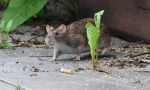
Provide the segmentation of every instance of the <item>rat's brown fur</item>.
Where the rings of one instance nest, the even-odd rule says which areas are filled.
[[[50,44],[52,40],[50,39],[54,39],[54,49],[53,56],[52,60],[56,60],[60,53],[73,53],[77,54],[76,60],[80,60],[80,56],[82,56],[81,53],[86,52],[90,51],[89,50],[87,35],[85,27],[85,24],[88,22],[92,22],[93,24],[94,20],[91,18],[85,18],[87,19],[83,19],[70,24],[67,26],[63,24],[58,27],[59,28],[53,29],[55,28],[50,27],[47,25],[46,29],[48,34],[46,38],[45,39],[45,40],[48,45]],[[107,30],[106,25],[105,27],[102,23],[103,27],[102,25],[101,37],[100,42],[102,43],[100,47],[109,47],[110,39],[110,37],[109,32],[105,31]]]

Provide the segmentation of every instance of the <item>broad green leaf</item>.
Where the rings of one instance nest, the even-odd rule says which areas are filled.
[[[6,22],[5,23],[3,27],[5,27],[5,29],[9,31],[12,30],[13,30],[28,19],[32,16],[39,12],[45,4],[46,4],[47,0],[10,0],[9,4],[7,8],[4,12],[2,19],[2,21]],[[12,27],[11,25],[12,22]]]
[[[96,13],[95,12],[94,19],[96,27],[100,28],[98,27],[100,27],[100,22],[102,14],[103,16],[104,10],[102,10],[100,11]]]
[[[7,24],[5,30],[7,33],[11,31],[11,28],[13,24],[13,20],[10,20]]]
[[[95,27],[93,24],[88,22],[86,25],[87,33],[87,37],[89,41],[88,42],[91,50],[92,62],[94,62],[95,54],[96,56],[97,42],[100,34],[97,32],[99,32],[99,28]]]

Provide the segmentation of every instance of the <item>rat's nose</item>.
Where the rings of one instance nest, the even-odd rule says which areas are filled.
[[[58,32],[54,32],[55,37],[56,36],[60,34]]]

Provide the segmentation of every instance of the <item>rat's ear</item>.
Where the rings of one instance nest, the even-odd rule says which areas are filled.
[[[54,28],[52,26],[46,25],[46,30],[47,32],[51,32]]]
[[[65,33],[66,31],[66,25],[62,24],[58,27],[60,33]]]

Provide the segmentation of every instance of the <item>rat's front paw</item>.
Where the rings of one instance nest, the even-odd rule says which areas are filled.
[[[80,60],[80,56],[75,56],[77,57],[73,60]]]
[[[102,55],[106,54],[107,52],[108,54],[109,48],[103,48],[101,52]]]
[[[56,61],[56,58],[53,58],[49,60],[51,62]]]

